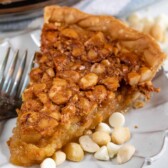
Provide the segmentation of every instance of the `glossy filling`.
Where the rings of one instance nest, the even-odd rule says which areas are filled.
[[[20,165],[30,165],[40,163],[44,158],[52,156],[55,151],[60,148],[68,142],[73,140],[83,134],[84,130],[94,128],[98,123],[107,119],[112,112],[119,110],[124,110],[130,107],[142,107],[147,99],[149,99],[151,91],[157,91],[153,86],[149,79],[151,75],[151,71],[143,61],[139,59],[140,57],[122,46],[119,41],[111,39],[108,35],[101,32],[89,31],[73,25],[69,26],[49,23],[44,25],[42,33],[42,40],[41,53],[35,53],[39,67],[32,69],[30,76],[31,82],[23,94],[23,103],[20,110],[17,111],[18,115],[17,126],[14,130],[14,135],[8,142],[11,152],[11,162]]]

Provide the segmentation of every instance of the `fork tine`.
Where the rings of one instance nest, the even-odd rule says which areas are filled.
[[[18,59],[19,51],[18,49],[14,57],[14,58],[11,62],[10,66],[8,68],[7,74],[4,81],[2,85],[3,85],[2,88],[2,92],[7,93],[9,92],[7,91],[11,88],[9,88],[12,83],[12,76],[13,76],[17,61]]]
[[[1,90],[4,77],[4,72],[6,68],[8,59],[9,58],[9,54],[11,49],[10,46],[7,50],[5,57],[0,67],[0,90]]]
[[[24,80],[19,87],[19,91],[17,93],[17,97],[20,98],[22,93],[27,86],[29,79],[28,77],[29,75],[30,70],[34,67],[35,57],[33,56],[31,60],[31,64],[29,65],[27,73],[25,75],[25,79]]]
[[[27,57],[27,50],[26,50],[23,56],[21,62],[20,60],[19,66],[16,72],[17,72],[15,76],[15,78],[12,84],[12,87],[10,91],[9,90],[9,94],[11,97],[15,97],[16,94],[18,89],[19,84],[23,76],[23,73],[25,68]]]

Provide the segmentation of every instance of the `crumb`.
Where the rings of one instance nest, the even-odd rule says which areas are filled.
[[[139,127],[136,125],[133,127],[136,129]]]

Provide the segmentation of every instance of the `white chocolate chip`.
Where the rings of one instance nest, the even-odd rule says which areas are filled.
[[[149,34],[152,26],[153,26],[154,22],[155,21],[151,18],[143,18],[142,21],[144,25],[143,30],[144,33]]]
[[[138,13],[133,13],[128,17],[128,21],[131,25],[132,26],[133,26],[139,23],[141,19]]]
[[[62,151],[59,151],[55,152],[55,154],[53,156],[54,161],[55,159],[56,165],[59,165],[63,163],[66,159],[66,154]]]
[[[168,18],[165,14],[161,14],[155,18],[156,22],[159,23],[161,23],[166,29],[168,26]]]
[[[116,112],[112,114],[109,119],[109,123],[112,127],[116,128],[114,127],[119,127],[123,126],[125,122],[125,118],[123,114],[118,112]]]
[[[116,127],[118,128],[114,128],[114,130],[113,130],[111,138],[112,138],[112,142],[116,143],[117,144],[122,144],[128,141],[129,139],[130,141],[130,135],[131,137],[129,128],[125,127]]]
[[[50,158],[45,158],[47,159],[44,159],[40,166],[40,168],[56,168],[56,164],[54,160]]]
[[[109,158],[108,151],[106,146],[102,146],[94,155],[95,158],[99,160],[105,160],[103,161],[109,160]]]
[[[123,146],[119,149],[117,156],[117,162],[120,164],[122,164],[130,160],[135,152],[135,147],[133,145],[127,144]]]
[[[142,31],[144,26],[143,21],[142,23],[141,18],[137,13],[133,13],[128,17],[128,21],[131,27],[139,31]]]
[[[112,132],[111,128],[109,127],[110,126],[105,123],[101,123],[96,127],[96,131],[101,131],[105,132],[109,134]]]
[[[120,145],[117,145],[111,142],[110,141],[107,145],[107,147],[108,153],[110,158],[113,158],[118,152],[121,147]]]
[[[79,139],[79,142],[84,151],[91,153],[97,152],[100,148],[88,135],[83,135],[85,136],[81,136]]]

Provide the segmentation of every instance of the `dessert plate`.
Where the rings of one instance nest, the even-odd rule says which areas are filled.
[[[93,155],[87,154],[84,159],[84,160],[78,163],[71,162],[67,161],[58,167],[63,168],[85,168],[86,166],[90,166],[93,168],[107,168],[115,165],[116,168],[128,168],[133,167],[137,168],[146,167],[146,165],[151,164],[162,156],[166,148],[168,140],[168,110],[167,112],[168,106],[168,88],[167,86],[168,80],[162,69],[156,77],[155,76],[154,82],[155,86],[161,88],[161,92],[157,94],[153,93],[151,101],[143,108],[141,109],[134,109],[125,114],[126,118],[126,123],[125,125],[129,127],[132,133],[132,137],[129,143],[135,145],[136,151],[134,157],[128,162],[122,165],[118,165],[114,159],[109,161],[98,161],[93,158]],[[8,147],[6,142],[12,134],[12,130],[15,125],[16,120],[15,118],[9,120],[5,122],[1,122],[0,125],[0,168],[20,168],[9,163],[9,158],[10,156]],[[30,168],[39,168],[39,166],[37,165]]]

